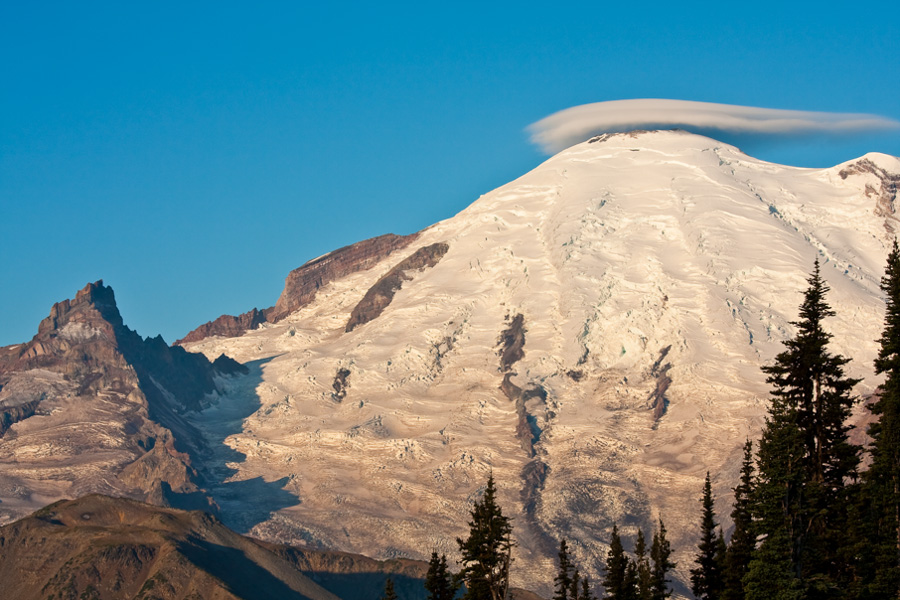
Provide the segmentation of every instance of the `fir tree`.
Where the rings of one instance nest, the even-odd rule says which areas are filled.
[[[881,288],[885,295],[886,309],[883,332],[879,341],[880,347],[875,363],[875,374],[885,374],[885,380],[878,390],[877,400],[867,406],[878,419],[867,429],[872,442],[870,449],[872,463],[864,477],[865,506],[860,517],[864,522],[861,528],[865,533],[866,572],[863,576],[867,584],[867,597],[876,598],[900,598],[900,248],[895,240],[887,260],[886,271],[881,283]]]
[[[720,526],[716,538],[716,547],[715,556],[720,575],[720,579],[719,598],[723,598],[724,594],[725,581],[724,579],[727,566],[726,553],[727,555],[727,545],[725,536]]]
[[[393,582],[391,578],[387,578],[384,589],[384,593],[381,600],[398,600],[398,597],[395,592]]]
[[[635,560],[637,580],[637,600],[652,600],[651,579],[651,571],[649,559],[647,552],[646,541],[642,530],[639,528],[635,549]]]
[[[637,568],[635,562],[631,560],[628,560],[624,582],[622,600],[638,600],[638,581]]]
[[[574,597],[571,592],[573,583],[572,573],[573,567],[568,555],[567,541],[564,539],[560,541],[560,548],[558,554],[559,567],[558,572],[554,579],[555,593],[552,600],[569,600]]]
[[[581,576],[577,568],[575,568],[572,576],[572,580],[569,589],[569,596],[571,600],[580,600],[579,589],[579,585],[581,581]]]
[[[425,583],[425,587],[429,594],[426,600],[453,600],[457,589],[452,575],[449,571],[446,556],[442,554],[439,559],[436,551],[433,551],[429,564],[429,569],[426,575]]]
[[[698,600],[719,600],[723,586],[721,567],[722,563],[721,548],[721,541],[716,532],[717,525],[714,512],[714,500],[712,495],[710,475],[707,471],[702,499],[701,535],[696,560],[696,567],[691,569],[691,589]]]
[[[588,577],[581,578],[581,591],[579,595],[577,600],[596,600],[596,598],[591,591],[590,582]]]
[[[464,600],[505,600],[509,589],[509,581],[512,543],[511,536],[512,528],[509,519],[503,515],[501,509],[497,504],[493,476],[490,475],[482,500],[476,502],[471,512],[470,531],[467,540],[457,539],[461,555],[460,563],[462,567],[459,576],[465,581],[466,589]]]
[[[851,390],[858,381],[844,376],[844,367],[849,360],[826,350],[831,337],[823,328],[824,319],[835,314],[825,300],[828,288],[822,278],[817,260],[800,308],[800,320],[793,323],[797,329],[795,337],[785,342],[786,350],[777,356],[774,365],[762,368],[772,386],[770,407],[759,448],[759,477],[752,507],[764,538],[748,570],[747,599],[767,598],[773,584],[785,593],[801,592],[824,598],[841,595],[841,581],[847,570],[841,559],[848,543],[841,536],[847,528],[848,491],[845,481],[856,479],[860,449],[849,442],[847,421],[854,403]]]
[[[610,541],[610,548],[608,552],[605,567],[605,573],[602,583],[606,591],[606,598],[613,600],[625,600],[625,581],[628,562],[618,531],[617,525],[614,525]]]
[[[667,577],[670,570],[677,565],[671,561],[671,547],[666,537],[666,529],[660,517],[658,525],[658,530],[654,532],[651,548],[651,583],[650,581],[651,600],[664,600],[672,596],[668,587]]]
[[[744,600],[743,579],[747,572],[756,543],[756,538],[753,528],[751,509],[752,494],[754,487],[753,443],[748,439],[745,444],[739,484],[734,489],[734,503],[731,515],[734,527],[725,555],[723,600]]]

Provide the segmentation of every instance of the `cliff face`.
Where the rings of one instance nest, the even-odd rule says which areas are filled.
[[[247,331],[255,329],[261,324],[266,322],[265,311],[261,311],[254,307],[252,310],[237,316],[223,315],[213,321],[205,323],[189,333],[183,338],[176,340],[175,345],[179,345],[199,341],[211,336],[232,337],[240,336]]]
[[[417,238],[418,234],[403,236],[388,234],[341,248],[309,262],[291,272],[287,277],[284,290],[268,316],[269,321],[276,322],[301,307],[311,302],[315,297],[317,290],[332,281],[353,273],[369,269],[394,252],[407,247]]]
[[[885,229],[892,234],[896,233],[898,222],[895,205],[900,184],[900,174],[892,173],[878,165],[868,158],[863,158],[850,164],[839,172],[839,176],[845,180],[851,176],[859,176],[874,175],[878,183],[874,185],[867,183],[864,189],[866,197],[876,200],[875,214],[884,219]]]
[[[284,289],[275,306],[261,310],[255,308],[238,316],[224,315],[197,328],[174,344],[178,345],[196,342],[212,336],[237,337],[250,330],[256,329],[261,323],[275,323],[313,301],[319,289],[334,281],[356,272],[370,269],[394,252],[405,248],[418,238],[419,233],[403,236],[387,234],[344,247],[312,260],[292,271],[287,276]]]
[[[413,281],[416,272],[435,266],[450,248],[446,243],[439,242],[425,247],[420,248],[393,268],[373,285],[353,310],[344,331],[349,332],[358,326],[369,322],[378,317],[391,302],[396,292],[400,290],[404,281]]]
[[[199,409],[216,390],[215,374],[239,371],[244,367],[226,357],[212,363],[204,356],[166,345],[161,337],[144,339],[123,324],[112,289],[100,281],[86,285],[74,298],[54,304],[48,317],[40,323],[37,335],[27,343],[3,349],[0,358],[0,522],[19,516],[50,500],[95,491],[121,494],[131,497],[178,504],[180,495],[200,494],[197,475],[188,453],[198,449],[187,441],[198,439],[180,414]]]

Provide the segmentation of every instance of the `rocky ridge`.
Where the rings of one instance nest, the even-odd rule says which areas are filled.
[[[403,236],[386,234],[341,248],[309,261],[288,274],[283,291],[274,306],[261,310],[255,308],[238,316],[224,315],[193,330],[174,344],[181,345],[199,341],[211,336],[236,337],[265,323],[275,323],[314,300],[319,289],[333,281],[354,273],[370,269],[395,252],[403,249],[415,241],[419,234]]]
[[[114,493],[164,504],[211,506],[209,497],[201,489],[202,483],[189,454],[197,451],[195,431],[182,417],[184,413],[201,409],[217,391],[216,378],[246,372],[245,368],[226,356],[212,363],[204,356],[166,345],[162,338],[142,338],[124,325],[112,289],[100,281],[86,285],[74,298],[54,304],[32,341],[0,350],[0,511],[0,522],[15,518],[60,497],[75,497],[92,492]]]

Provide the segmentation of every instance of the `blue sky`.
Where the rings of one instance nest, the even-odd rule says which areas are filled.
[[[288,272],[309,259],[343,245],[387,232],[410,233],[456,213],[481,195],[537,166],[545,157],[529,140],[525,127],[552,113],[579,104],[631,98],[668,98],[801,110],[871,113],[900,120],[900,9],[895,2],[871,2],[855,6],[814,3],[605,3],[596,1],[553,9],[527,3],[492,4],[454,2],[433,8],[424,3],[321,4],[292,3],[5,3],[0,9],[0,284],[0,345],[28,341],[53,304],[100,277],[114,288],[126,323],[144,336],[161,334],[170,342],[206,320],[274,304]],[[731,140],[759,158],[803,166],[829,166],[875,150],[900,156],[900,132],[835,139]]]

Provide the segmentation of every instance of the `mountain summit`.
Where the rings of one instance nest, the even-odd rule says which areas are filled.
[[[519,582],[535,587],[546,579],[560,537],[568,538],[588,573],[602,561],[614,522],[628,539],[663,515],[679,554],[679,574],[686,576],[696,529],[695,510],[707,468],[714,473],[719,515],[727,515],[743,441],[759,434],[767,390],[760,366],[771,361],[791,333],[807,275],[818,256],[838,316],[827,323],[839,352],[854,358],[850,373],[867,379],[857,392],[866,394],[876,386],[870,370],[884,310],[877,284],[898,223],[894,208],[900,174],[899,159],[875,153],[829,169],[803,169],[762,162],[713,139],[674,130],[602,135],[565,150],[522,177],[482,197],[458,215],[418,233],[409,245],[385,255],[376,265],[334,279],[318,288],[314,299],[274,323],[266,322],[238,337],[210,337],[185,345],[212,356],[224,353],[242,362],[265,360],[258,388],[261,406],[226,443],[247,456],[237,467],[240,477],[289,478],[288,488],[301,500],[256,527],[254,534],[288,542],[299,540],[384,556],[454,550],[453,539],[462,532],[472,497],[493,471],[504,507],[514,516]],[[217,432],[213,412],[198,427]],[[423,251],[432,259],[415,261]]]
[[[698,503],[706,470],[713,472],[718,515],[727,515],[744,439],[759,435],[768,392],[760,366],[769,364],[791,334],[807,276],[818,256],[837,316],[827,322],[835,351],[853,358],[848,374],[866,379],[856,392],[865,395],[877,386],[870,370],[884,315],[878,281],[899,221],[895,212],[900,159],[875,153],[828,169],[801,169],[763,162],[709,138],[675,130],[601,135],[567,149],[522,177],[483,196],[457,215],[410,236],[381,236],[319,257],[291,272],[276,306],[204,324],[179,343],[212,359],[223,353],[246,366],[248,372],[214,379],[216,390],[171,419],[193,442],[192,461],[227,524],[272,541],[361,552],[378,558],[455,553],[455,538],[465,534],[468,511],[492,471],[504,513],[514,518],[516,584],[547,592],[560,537],[567,537],[582,570],[596,581],[614,523],[626,543],[662,515],[676,550],[677,576],[686,581],[697,530]],[[28,418],[9,431],[25,431]]]

